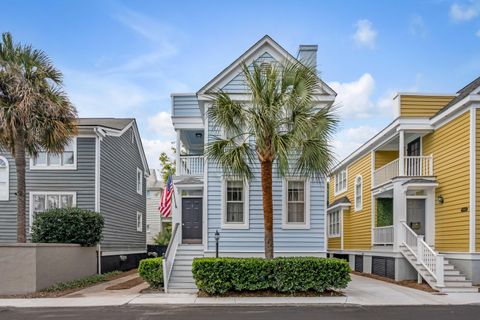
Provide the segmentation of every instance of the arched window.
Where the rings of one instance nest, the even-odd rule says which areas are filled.
[[[0,201],[8,201],[9,199],[9,166],[8,162],[6,158],[2,156],[0,156]]]
[[[362,210],[362,183],[362,178],[361,176],[357,176],[355,179],[354,198],[355,211],[359,211]]]

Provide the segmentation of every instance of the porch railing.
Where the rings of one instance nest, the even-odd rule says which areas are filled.
[[[377,227],[376,226],[373,230],[373,245],[393,245],[394,243],[394,227],[392,224],[391,226]]]
[[[187,156],[180,156],[179,175],[198,176],[199,176],[203,175],[204,171],[204,157],[203,155],[193,156],[185,155]]]
[[[396,159],[374,171],[373,180],[373,187],[378,186],[383,184],[398,176],[408,176],[412,177],[423,176],[433,176],[433,158],[432,154],[427,156],[405,156],[403,159],[403,173],[400,167],[400,159]]]
[[[164,291],[168,293],[168,288],[169,280],[173,266],[178,246],[180,242],[180,237],[178,229],[179,229],[179,223],[176,223],[173,230],[167,249],[163,257],[163,264],[162,269],[163,267],[164,287]]]
[[[444,287],[444,256],[434,251],[424,240],[424,235],[417,235],[404,221],[401,223],[402,237],[401,243],[417,258],[417,263],[421,264],[436,281],[436,286],[440,287]]]

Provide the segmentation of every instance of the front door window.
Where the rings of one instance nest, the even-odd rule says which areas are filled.
[[[407,199],[407,225],[418,235],[425,235],[425,199]]]

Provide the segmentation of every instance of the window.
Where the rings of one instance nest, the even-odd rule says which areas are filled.
[[[137,169],[136,184],[136,189],[138,194],[142,195],[143,191],[143,180],[142,169],[141,171],[138,167]]]
[[[336,174],[334,178],[335,188],[335,194],[338,194],[346,191],[347,189],[347,173],[346,169],[343,169]]]
[[[30,226],[37,215],[47,210],[57,208],[63,208],[74,207],[76,204],[76,192],[30,192]]]
[[[284,180],[283,186],[284,190],[283,194],[284,204],[283,209],[282,228],[303,228],[301,229],[309,228],[309,183],[307,180],[299,178],[289,178]]]
[[[329,237],[338,237],[341,235],[340,228],[340,211],[338,210],[328,213],[328,233]]]
[[[64,152],[56,154],[44,151],[40,151],[37,156],[31,160],[30,165],[32,169],[76,169],[76,155],[77,151],[76,144],[76,138],[73,138],[64,148]]]
[[[6,158],[2,156],[0,156],[0,201],[8,201],[9,199],[9,166],[8,162]]]
[[[355,179],[354,198],[354,203],[355,211],[359,211],[362,210],[362,178],[361,176],[357,176]]]
[[[248,183],[239,179],[225,179],[223,182],[223,193],[222,228],[248,228]]]
[[[136,225],[137,231],[141,232],[143,229],[143,214],[141,212],[137,212],[136,219]]]

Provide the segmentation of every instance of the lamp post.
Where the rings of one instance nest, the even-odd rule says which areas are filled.
[[[215,236],[216,248],[216,258],[218,258],[219,254],[219,243],[220,235],[218,231],[219,230],[216,230],[215,234],[214,238]]]

